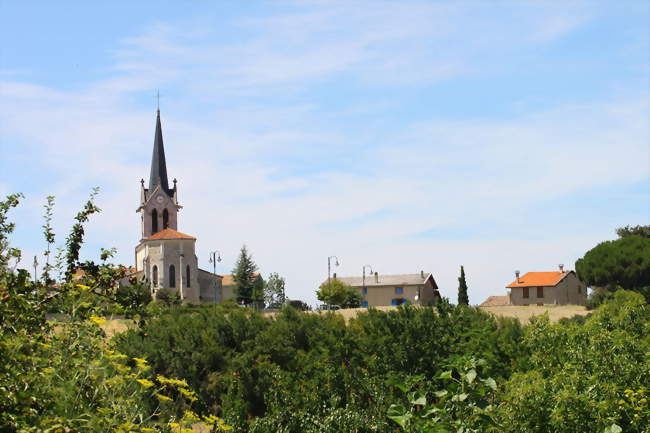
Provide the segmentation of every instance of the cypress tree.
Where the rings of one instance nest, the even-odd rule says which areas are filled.
[[[235,284],[235,290],[236,298],[238,303],[250,304],[252,302],[254,292],[257,267],[247,249],[246,245],[243,245],[241,249],[240,254],[232,273]]]
[[[458,296],[458,305],[469,305],[469,301],[467,291],[468,290],[465,275],[464,268],[461,264],[461,273],[458,279],[459,283]]]

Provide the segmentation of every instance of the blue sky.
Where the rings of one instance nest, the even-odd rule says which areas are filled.
[[[487,295],[504,293],[513,271],[552,270],[561,262],[569,267],[597,242],[615,237],[615,227],[650,221],[650,3],[640,1],[582,2],[307,1],[303,2],[24,2],[0,0],[0,195],[21,190],[27,197],[15,214],[18,224],[13,241],[30,258],[44,248],[40,233],[42,206],[48,194],[57,196],[56,226],[60,241],[91,187],[99,185],[101,214],[90,223],[84,255],[95,258],[100,247],[117,247],[119,262],[131,264],[139,229],[136,213],[139,179],[147,176],[153,138],[156,90],[160,90],[163,127],[170,176],[178,178],[182,205],[179,230],[196,236],[199,263],[207,268],[208,251],[218,248],[225,259],[218,271],[229,272],[242,244],[247,243],[263,273],[277,272],[286,277],[289,296],[314,301],[313,289],[326,277],[326,256],[338,255],[340,275],[357,275],[365,263],[381,273],[433,272],[444,294],[455,300],[459,265],[466,266],[471,302],[480,303]]]

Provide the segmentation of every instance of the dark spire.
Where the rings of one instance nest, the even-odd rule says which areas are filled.
[[[160,110],[157,110],[157,115],[155,133],[154,145],[149,183],[149,190],[151,193],[157,185],[160,185],[162,190],[168,194],[170,193],[168,183],[166,164],[163,141],[160,117]]]

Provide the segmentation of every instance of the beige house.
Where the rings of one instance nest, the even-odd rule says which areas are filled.
[[[365,282],[363,277],[337,277],[335,273],[332,277],[360,290],[363,296],[362,307],[367,307],[399,305],[407,302],[419,305],[428,305],[436,302],[440,297],[437,285],[431,273],[421,273],[409,274],[383,275],[375,273],[365,277]]]
[[[578,279],[574,271],[565,271],[561,265],[559,271],[543,272],[529,272],[520,277],[518,272],[516,272],[516,279],[510,284],[505,287],[511,290],[508,295],[510,305],[562,305],[566,304],[579,305],[585,305],[587,298],[587,286]]]

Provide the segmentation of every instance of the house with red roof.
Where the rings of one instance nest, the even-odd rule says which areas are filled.
[[[506,286],[510,291],[508,297],[510,305],[563,305],[567,304],[578,305],[585,305],[587,298],[587,288],[585,284],[579,280],[574,271],[565,271],[563,265],[560,265],[558,271],[539,272],[528,272],[521,277],[519,271],[514,272],[516,277],[513,282]]]

